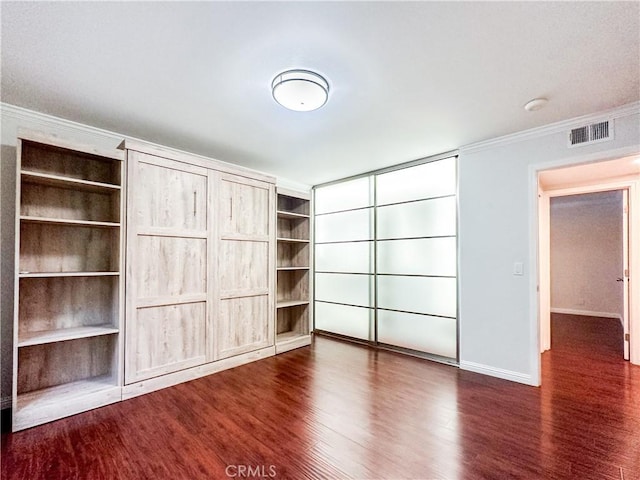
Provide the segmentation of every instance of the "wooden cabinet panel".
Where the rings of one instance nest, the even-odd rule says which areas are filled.
[[[139,236],[137,248],[138,253],[137,266],[134,276],[137,286],[137,295],[139,299],[154,297],[177,296],[191,294],[207,294],[207,270],[206,266],[207,252],[207,239],[149,236]]]
[[[218,232],[217,239],[218,261],[216,289],[218,304],[215,328],[214,350],[216,360],[274,345],[274,321],[273,304],[275,250],[273,240],[275,234],[274,199],[275,193],[273,185],[228,174],[220,174],[217,182],[219,205],[217,220]]]
[[[267,295],[236,298],[231,298],[220,301],[216,333],[218,340],[219,356],[223,358],[266,347],[273,343],[270,333],[270,324],[266,321],[269,317],[269,299]]]
[[[138,310],[134,327],[136,340],[134,362],[135,379],[140,380],[194,366],[204,363],[205,359],[206,331],[206,302],[143,308]]]
[[[219,226],[221,235],[250,236],[268,236],[270,230],[269,226],[270,220],[270,185],[263,182],[252,181],[243,177],[237,177],[229,175],[224,175],[219,183],[219,202],[218,206],[219,212]]]
[[[207,342],[210,326],[211,292],[209,278],[209,258],[213,240],[208,203],[211,193],[212,175],[207,169],[129,150],[128,155],[129,188],[128,223],[126,355],[125,379],[128,384],[202,364],[207,361]]]
[[[275,225],[274,186],[270,183],[208,169],[195,165],[130,150],[127,154],[129,178],[127,279],[127,332],[125,380],[129,384],[274,345],[274,327]]]
[[[136,154],[138,158],[136,177],[142,180],[133,187],[132,193],[135,197],[135,218],[138,228],[149,227],[207,231],[207,181],[206,170],[143,154]]]
[[[251,292],[267,294],[269,289],[269,242],[258,242],[225,240],[220,242],[219,283],[220,295],[224,297]]]

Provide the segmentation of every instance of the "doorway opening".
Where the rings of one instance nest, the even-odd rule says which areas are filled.
[[[628,225],[627,190],[606,191],[566,195],[554,194],[559,192],[550,192],[550,323],[551,349],[558,346],[595,354],[599,356],[629,359],[629,342],[624,338],[628,331],[628,282],[624,273],[628,271]]]
[[[553,348],[552,333],[562,340],[564,349],[566,342],[593,342],[619,360],[623,358],[640,365],[640,284],[631,272],[640,272],[640,167],[636,156],[581,165],[538,171],[538,293],[539,349],[540,354]],[[583,351],[593,353],[594,349],[587,348]]]

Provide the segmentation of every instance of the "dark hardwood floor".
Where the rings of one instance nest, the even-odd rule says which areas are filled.
[[[553,323],[553,349],[543,355],[543,388],[535,388],[463,371],[453,367],[319,337],[314,345],[134,399],[17,433],[2,435],[2,479],[216,479],[235,478],[322,479],[593,479],[632,480],[640,478],[640,368],[621,360],[620,342],[612,341],[612,330],[587,318],[587,328],[578,328],[584,317],[556,316]]]

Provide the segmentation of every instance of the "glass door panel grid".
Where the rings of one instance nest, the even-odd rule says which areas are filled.
[[[388,171],[375,172],[362,177],[316,188],[316,243],[315,247],[316,283],[315,307],[316,329],[367,341],[373,344],[421,353],[448,361],[457,360],[457,156],[451,155]]]

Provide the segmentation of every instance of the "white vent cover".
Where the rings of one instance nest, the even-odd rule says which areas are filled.
[[[607,141],[613,138],[613,124],[608,120],[572,129],[569,133],[569,147],[584,145]]]

